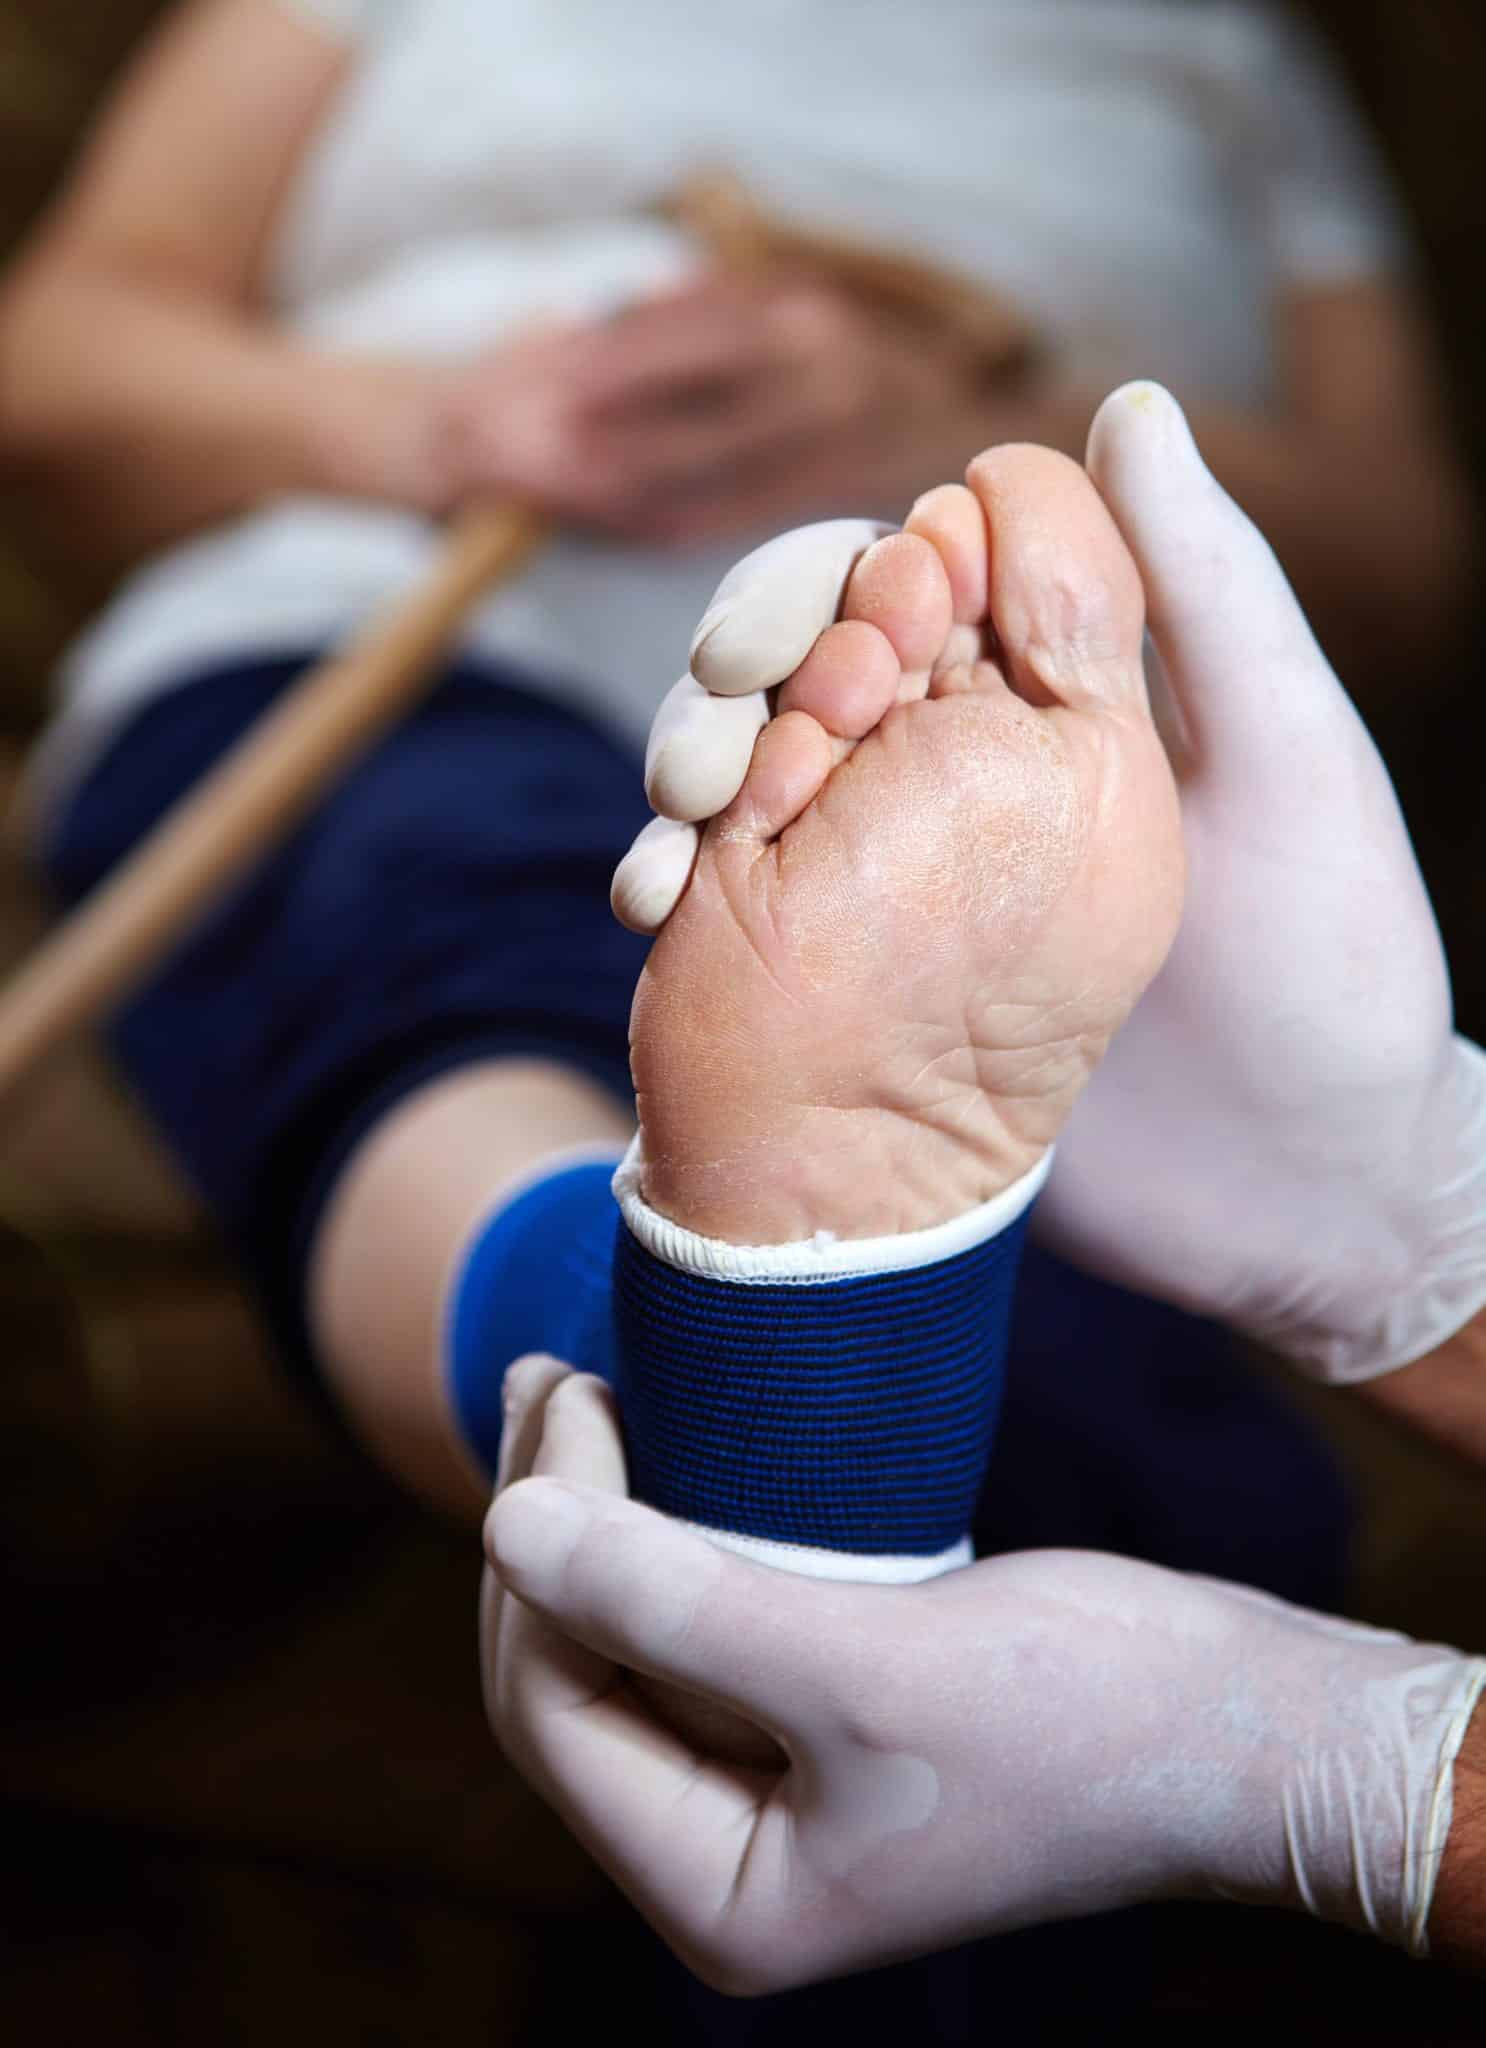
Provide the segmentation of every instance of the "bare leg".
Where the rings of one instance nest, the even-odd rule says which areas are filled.
[[[443,1326],[450,1281],[473,1229],[510,1188],[554,1155],[576,1148],[625,1145],[632,1129],[630,1119],[596,1083],[556,1064],[515,1060],[483,1062],[444,1076],[399,1102],[354,1151],[325,1210],[312,1252],[308,1287],[311,1326],[326,1376],[360,1438],[400,1480],[445,1510],[476,1519],[488,1504],[490,1485],[460,1438],[444,1379]]]

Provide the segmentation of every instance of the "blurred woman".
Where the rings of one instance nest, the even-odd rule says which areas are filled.
[[[607,875],[645,814],[632,754],[718,575],[753,535],[831,509],[890,513],[991,440],[1032,438],[1079,452],[1095,400],[1128,375],[1160,377],[1184,397],[1215,468],[1275,538],[1332,647],[1353,665],[1427,658],[1457,598],[1467,517],[1408,288],[1404,238],[1370,150],[1321,56],[1279,13],[1243,0],[934,0],[755,0],[707,11],[665,0],[191,0],[173,10],[120,85],[68,184],[15,267],[0,308],[0,447],[35,508],[78,554],[134,570],[71,656],[36,775],[44,865],[64,900],[87,891],[310,659],[431,559],[441,518],[469,498],[513,494],[549,508],[566,535],[520,582],[480,607],[440,689],[119,1019],[117,1054],[245,1261],[288,1349],[326,1372],[359,1430],[412,1485],[461,1506],[485,1497],[449,1415],[438,1352],[451,1259],[477,1218],[564,1147],[617,1145],[628,1126],[627,1009],[642,949],[608,919]],[[780,216],[915,253],[983,281],[1019,308],[1041,344],[1023,374],[987,389],[952,345],[905,334],[821,277],[756,282],[721,275],[659,208],[691,170],[723,162]]]

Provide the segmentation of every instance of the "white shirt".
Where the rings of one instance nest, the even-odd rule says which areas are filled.
[[[1340,89],[1315,48],[1270,7],[1239,0],[735,0],[358,0],[278,0],[356,44],[356,65],[292,192],[269,263],[269,297],[288,329],[349,350],[468,354],[532,315],[597,310],[685,275],[694,253],[646,211],[700,164],[728,165],[768,208],[977,273],[1017,298],[1077,377],[1154,376],[1187,397],[1262,403],[1274,376],[1269,310],[1277,293],[1379,272],[1396,259],[1399,236],[1383,181]],[[63,664],[61,709],[39,764],[44,794],[68,785],[132,709],[211,662],[322,646],[429,565],[438,534],[421,519],[366,505],[296,498],[170,549],[131,577]],[[556,694],[638,740],[685,659],[690,632],[720,575],[747,543],[671,554],[569,537],[474,614],[465,644],[541,670]]]

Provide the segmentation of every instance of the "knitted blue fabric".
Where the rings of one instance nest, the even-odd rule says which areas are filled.
[[[884,1274],[804,1282],[726,1281],[680,1271],[652,1256],[626,1228],[616,1239],[615,1307],[619,1346],[618,1392],[627,1436],[632,1489],[637,1498],[693,1524],[788,1545],[861,1556],[937,1557],[965,1538],[987,1464],[1002,1390],[1009,1316],[1030,1210],[998,1235],[937,1264]]]
[[[995,1237],[939,1263],[891,1273],[804,1282],[726,1281],[692,1275],[658,1260],[622,1225],[611,1187],[613,1163],[600,1160],[560,1169],[517,1194],[487,1220],[468,1252],[453,1293],[448,1328],[449,1387],[463,1436],[493,1474],[500,1449],[504,1371],[526,1352],[546,1352],[617,1387],[635,1496],[669,1514],[718,1531],[847,1556],[937,1558],[965,1537],[988,1459],[1002,1390],[1008,1321],[1029,1211]]]
[[[561,1168],[517,1195],[488,1219],[468,1252],[452,1295],[447,1337],[448,1385],[464,1439],[494,1474],[502,1430],[502,1383],[508,1365],[529,1352],[545,1352],[613,1384],[616,1373],[611,1280],[619,1212],[611,1188],[615,1162],[597,1161]]]

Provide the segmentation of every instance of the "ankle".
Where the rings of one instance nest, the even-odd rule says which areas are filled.
[[[634,1151],[640,1193],[651,1209],[688,1232],[739,1246],[797,1244],[822,1235],[846,1240],[894,1237],[934,1228],[981,1206],[1021,1180],[1045,1154],[1054,1133],[1013,1132],[984,1098],[957,1106],[938,1129],[885,1108],[858,1109],[817,1106],[774,1111],[766,1129],[734,1103],[731,1114],[713,1119],[707,1144],[693,1143],[691,1132],[708,1126],[641,1105],[641,1136]]]
[[[614,1179],[624,1223],[617,1240],[614,1296],[621,1396],[635,1496],[760,1562],[809,1575],[886,1583],[913,1583],[969,1561],[966,1532],[984,1473],[999,1402],[1012,1294],[1030,1209],[1047,1171],[1045,1161],[997,1198],[936,1229],[847,1242],[829,1233],[795,1243],[743,1246],[700,1237],[656,1214],[639,1191],[638,1143]]]

